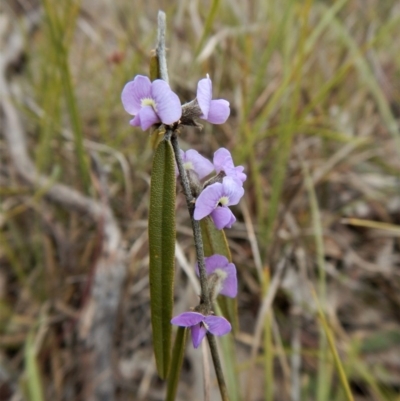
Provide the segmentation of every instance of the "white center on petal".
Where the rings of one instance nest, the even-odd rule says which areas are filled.
[[[209,331],[209,326],[203,321],[202,323],[206,330]]]
[[[144,98],[142,99],[141,100],[141,107],[150,106],[155,110],[153,111],[157,111],[156,103],[155,103],[154,99],[150,98]]]
[[[218,275],[218,277],[222,280],[220,281],[224,281],[228,275],[227,272],[220,268],[218,268],[213,272]]]
[[[185,162],[184,165],[183,163],[185,170],[194,170],[193,163],[191,161],[187,161],[189,162]]]
[[[222,206],[224,206],[228,205],[229,201],[229,198],[226,196],[224,196],[220,198],[218,204]]]
[[[219,294],[224,287],[224,282],[228,275],[226,271],[222,270],[221,268],[217,268],[213,273],[216,277],[215,283],[214,286],[214,292],[215,294]]]

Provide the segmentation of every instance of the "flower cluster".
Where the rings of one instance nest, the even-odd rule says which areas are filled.
[[[156,124],[173,125],[198,125],[195,119],[199,118],[215,124],[223,124],[229,116],[230,110],[229,102],[223,99],[212,99],[212,82],[208,75],[198,82],[196,99],[182,106],[178,97],[164,80],[157,79],[152,82],[147,76],[137,75],[134,80],[127,83],[123,89],[121,97],[125,110],[134,117],[129,123],[134,126],[139,126],[145,130]],[[242,166],[235,167],[230,152],[224,148],[220,148],[214,155],[213,164],[194,150],[181,151],[181,157],[191,185],[192,194],[197,198],[194,213],[194,219],[199,220],[211,215],[217,229],[230,228],[236,219],[229,207],[238,203],[244,193],[243,183],[246,179]],[[214,169],[217,175],[202,185],[200,181],[210,174]]]
[[[221,336],[231,332],[231,324],[223,317],[205,313],[202,313],[202,306],[201,304],[193,310],[195,311],[186,312],[182,313],[171,320],[171,324],[184,327],[190,327],[191,331],[193,347],[197,348],[207,333],[208,332],[214,335]],[[218,294],[234,298],[237,294],[237,285],[236,268],[234,264],[229,262],[227,258],[222,255],[217,254],[205,259],[205,266],[207,274],[211,297],[214,301]],[[196,271],[199,276],[198,268],[196,265]]]
[[[223,124],[229,116],[230,110],[229,102],[223,99],[212,99],[212,82],[208,75],[198,82],[196,98],[188,103],[181,105],[180,100],[165,81],[157,79],[152,82],[148,77],[138,75],[124,86],[121,96],[123,106],[127,112],[134,117],[129,123],[134,126],[140,126],[143,130],[164,125],[171,130],[175,130],[182,125],[202,127],[196,119],[202,119],[214,124]],[[228,206],[237,205],[244,193],[243,184],[246,179],[243,166],[235,166],[230,153],[227,149],[221,148],[215,152],[212,163],[194,150],[180,151],[180,157],[190,184],[192,195],[196,198],[193,219],[200,220],[208,216],[212,218],[217,229],[221,229],[232,226],[236,219]],[[194,347],[198,347],[205,336],[207,332],[219,336],[226,334],[231,331],[231,325],[224,317],[214,316],[209,306],[201,303],[191,311],[182,313],[171,320],[172,324],[190,328]],[[205,266],[210,294],[210,302],[214,302],[219,294],[234,298],[237,294],[237,286],[236,267],[224,256],[216,254],[205,259]],[[215,170],[215,175],[202,183]],[[199,270],[196,265],[196,271],[199,276]],[[178,168],[175,175],[179,175]]]
[[[195,205],[194,215],[194,219],[200,220],[208,216],[212,218],[217,229],[230,228],[236,219],[228,206],[237,205],[244,193],[243,184],[247,177],[243,172],[244,168],[240,166],[235,167],[230,153],[226,148],[221,148],[215,152],[212,165],[209,160],[200,155],[197,151],[189,150],[185,152],[181,151],[181,157],[191,185],[192,193],[197,197]],[[214,169],[217,174],[201,186],[200,180],[209,175]]]
[[[212,83],[209,77],[199,80],[196,99],[182,106],[178,97],[164,80],[157,79],[151,82],[149,78],[141,75],[137,75],[134,80],[127,83],[123,89],[121,96],[123,106],[128,113],[135,117],[129,123],[134,126],[140,126],[142,130],[146,130],[152,126],[158,124],[171,125],[178,124],[199,126],[194,119],[199,118],[214,124],[221,124],[225,122],[229,116],[230,112],[229,102],[223,99],[212,99]]]

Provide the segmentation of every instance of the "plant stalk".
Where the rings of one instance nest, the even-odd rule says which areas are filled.
[[[213,308],[207,277],[204,259],[204,251],[200,223],[193,218],[195,203],[195,199],[191,192],[189,180],[180,155],[180,150],[176,131],[168,129],[164,138],[171,141],[186,201],[191,221],[193,231],[197,260],[199,269],[200,283],[201,288],[200,303],[205,306],[207,314],[211,314]],[[156,51],[159,66],[160,78],[164,80],[168,83],[168,76],[166,59],[165,44],[166,19],[164,12],[159,11],[158,18],[158,41]],[[222,401],[229,401],[228,391],[226,385],[223,373],[221,362],[218,351],[215,337],[211,334],[207,332],[207,337],[214,366],[219,386]]]

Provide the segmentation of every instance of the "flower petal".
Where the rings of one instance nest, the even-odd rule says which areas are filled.
[[[191,162],[193,166],[194,171],[198,174],[200,180],[201,179],[202,179],[211,173],[214,169],[214,167],[212,163],[207,159],[201,155],[197,151],[193,149],[189,149],[189,150],[185,152],[185,162]]]
[[[141,127],[144,131],[151,127],[152,125],[160,122],[160,120],[157,114],[155,113],[154,109],[150,106],[145,106],[140,110],[139,115]]]
[[[222,229],[226,227],[230,228],[235,222],[236,218],[228,207],[217,207],[213,212],[212,210],[211,216],[217,229],[221,230]]]
[[[206,331],[205,327],[201,324],[198,324],[191,327],[192,342],[194,347],[194,348],[198,348],[198,347],[205,336],[207,331]]]
[[[228,320],[223,317],[219,316],[214,316],[210,315],[205,317],[204,322],[205,323],[207,327],[209,332],[217,336],[221,336],[226,334],[230,332],[231,330],[231,325]]]
[[[224,171],[225,175],[234,178],[240,186],[242,186],[247,177],[243,172],[244,168],[243,166],[239,166],[235,167],[233,161],[232,157],[229,151],[224,148],[219,148],[214,154],[213,162],[216,172]]]
[[[243,182],[247,179],[247,175],[243,173],[244,167],[242,166],[238,166],[230,170],[229,169],[226,173],[227,176],[232,176],[230,177],[237,178],[243,185]]]
[[[205,267],[208,275],[212,274],[217,268],[219,268],[224,269],[229,263],[228,259],[225,256],[217,254],[214,254],[213,256],[207,257],[204,258],[205,262]]]
[[[135,126],[141,126],[140,115],[140,113],[138,114],[131,120],[130,121],[130,125]]]
[[[204,189],[196,200],[194,214],[194,220],[200,220],[205,217],[211,214],[212,211],[216,208],[220,198],[223,196],[223,185],[220,183],[215,183],[210,185]]]
[[[220,171],[224,171],[228,169],[234,168],[234,165],[232,157],[230,151],[225,148],[219,148],[214,154],[213,162],[216,172],[219,173]]]
[[[223,183],[222,181],[224,195],[228,197],[229,201],[228,206],[238,204],[240,200],[244,194],[244,190],[242,185],[241,185],[239,180],[228,176],[227,176],[223,178]]]
[[[127,83],[123,89],[121,96],[122,103],[124,108],[129,114],[134,115],[138,114],[141,108],[141,100],[145,98],[151,98],[151,82],[147,76],[137,75],[134,80]]]
[[[230,114],[230,109],[229,102],[223,99],[219,99],[215,100],[212,100],[209,107],[209,111],[208,115],[206,119],[209,122],[213,124],[223,124],[228,118]]]
[[[228,265],[229,261],[225,256],[216,254],[215,255],[209,256],[204,258],[204,264],[208,276],[213,273],[214,273],[214,270],[219,268],[223,268]],[[199,276],[199,265],[200,264],[196,263],[195,268],[194,266],[197,275]]]
[[[156,104],[156,110],[161,122],[168,125],[178,121],[182,114],[182,109],[180,101],[178,96],[174,93],[166,82],[162,80],[158,79],[154,81],[153,80],[151,89],[152,93],[152,97]]]
[[[204,320],[204,316],[200,313],[196,312],[185,312],[175,317],[171,320],[171,323],[178,326],[187,327],[193,326],[198,324]]]
[[[233,263],[229,263],[228,259],[222,255],[216,254],[205,258],[205,266],[207,275],[210,275],[216,271],[221,270],[226,274],[226,276],[222,283],[219,293],[226,296],[234,298],[237,294],[237,274],[235,265]],[[196,274],[199,275],[198,266],[196,263]]]
[[[235,265],[233,263],[229,263],[223,270],[227,275],[225,279],[222,284],[222,288],[219,293],[228,297],[235,298],[237,295],[237,286],[238,288],[237,279],[237,273]]]
[[[212,95],[212,84],[211,80],[207,75],[207,78],[202,79],[198,82],[197,93],[197,101],[201,110],[203,114],[204,115],[200,117],[207,120],[208,117]]]

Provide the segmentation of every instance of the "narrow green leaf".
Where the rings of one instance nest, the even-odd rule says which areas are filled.
[[[210,217],[206,217],[200,221],[205,256],[211,256],[214,254],[220,254],[226,256],[231,263],[232,259],[231,254],[229,249],[227,240],[224,231],[216,229],[215,225]]]
[[[166,401],[174,401],[175,399],[178,386],[179,378],[182,366],[183,360],[187,337],[187,328],[183,327],[178,327],[173,350],[170,370],[168,378],[167,390]]]
[[[205,256],[210,256],[216,254],[224,255],[231,263],[232,259],[227,240],[224,231],[216,229],[215,225],[210,217],[206,217],[200,221]],[[239,329],[238,321],[237,304],[237,299],[228,298],[224,296],[219,296],[217,300],[224,316],[231,322],[234,333]]]
[[[167,378],[170,360],[171,338],[171,322],[173,307],[173,290],[175,247],[175,207],[176,185],[174,156],[171,142],[163,139],[156,150],[153,162],[151,181],[149,218],[149,241],[150,275],[151,314],[153,337],[153,344],[158,374],[163,379]]]
[[[238,313],[237,298],[230,298],[221,295],[217,297],[218,306],[219,305],[222,311],[223,316],[225,316],[230,322],[231,323],[233,332],[235,333],[239,330]]]
[[[159,62],[158,58],[155,52],[151,55],[150,62],[150,77],[151,81],[153,81],[157,79],[161,79],[160,69]]]

